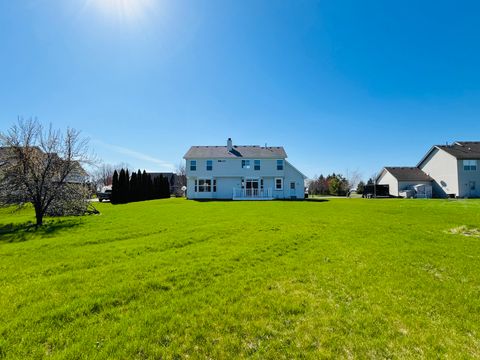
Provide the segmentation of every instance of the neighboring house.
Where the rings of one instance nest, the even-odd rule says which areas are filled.
[[[277,199],[299,199],[304,198],[304,186],[305,176],[286,160],[287,155],[283,147],[239,146],[234,145],[229,137],[226,146],[192,146],[185,155],[187,183],[187,199],[224,199],[243,200],[260,199],[264,200]]]
[[[462,141],[447,145],[434,145],[421,160],[416,167],[403,168],[393,167],[385,167],[377,178],[377,184],[388,184],[390,187],[390,194],[393,196],[402,196],[401,192],[405,190],[411,190],[418,185],[432,186],[433,197],[457,197],[461,198],[480,197],[480,142],[466,142]]]
[[[377,178],[377,184],[382,185],[389,185],[389,194],[396,197],[400,196],[407,191],[413,191],[418,185],[422,185],[425,187],[430,189],[429,193],[431,194],[433,179],[418,168],[416,167],[385,167]]]
[[[456,142],[450,145],[434,145],[416,166],[434,179],[433,190],[434,196],[441,197],[458,197],[462,198],[471,197],[480,197],[480,142],[460,142]]]

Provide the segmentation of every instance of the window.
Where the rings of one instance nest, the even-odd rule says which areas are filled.
[[[196,160],[191,160],[190,163],[190,171],[196,171],[196,167],[197,163]]]
[[[242,160],[242,168],[250,169],[250,160]]]
[[[208,171],[212,171],[213,165],[213,161],[211,160],[207,160],[206,163],[206,170]]]
[[[195,180],[194,192],[198,192],[198,180]]]
[[[469,184],[470,190],[474,191],[476,189],[476,185],[475,181],[470,181]]]
[[[294,190],[295,188],[295,182],[291,182],[290,185],[290,189]]]
[[[215,178],[213,181],[213,192],[216,192],[217,191],[216,180]]]
[[[477,169],[477,160],[463,160],[464,171],[476,171]]]
[[[260,179],[260,188],[263,189],[264,187],[264,180],[262,179]]]
[[[278,169],[280,171],[284,169],[284,165],[283,160],[277,160],[277,171]]]
[[[211,192],[212,188],[212,180],[210,179],[199,179],[198,182],[198,192]]]
[[[283,188],[283,179],[281,178],[275,178],[275,190],[282,190]]]
[[[260,160],[254,160],[254,170],[260,170]]]

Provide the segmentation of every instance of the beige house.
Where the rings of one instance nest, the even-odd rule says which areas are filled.
[[[456,142],[450,145],[437,145],[432,147],[426,155],[422,158],[417,167],[434,179],[433,188],[434,196],[439,197],[458,197],[462,198],[473,197],[480,197],[480,142]]]
[[[431,197],[431,191],[432,187],[433,179],[418,168],[416,167],[385,167],[377,178],[377,184],[382,185],[389,185],[389,192],[391,196],[399,197],[410,197],[407,195],[409,191],[414,192],[419,186],[423,189],[427,188],[427,191],[430,196],[425,197]]]
[[[433,197],[458,197],[463,198],[480,197],[480,142],[456,142],[450,145],[436,145],[431,148],[415,167],[385,167],[377,178],[377,184],[388,185],[392,196],[404,196],[412,190],[414,194],[419,194],[419,189],[424,192],[431,185]],[[430,197],[424,193],[422,197]]]

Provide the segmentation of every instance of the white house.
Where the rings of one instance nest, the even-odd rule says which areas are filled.
[[[436,145],[431,148],[415,167],[385,167],[377,178],[377,184],[389,185],[391,196],[401,196],[405,190],[413,190],[417,186],[427,187],[431,185],[433,197],[459,197],[461,198],[480,197],[480,142],[465,142],[456,142],[450,145]]]
[[[290,163],[286,161],[287,155],[283,147],[239,146],[232,144],[232,140],[228,138],[227,146],[192,146],[183,157],[186,161],[187,191],[187,199],[222,199],[245,200],[304,199],[304,181],[306,177]]]

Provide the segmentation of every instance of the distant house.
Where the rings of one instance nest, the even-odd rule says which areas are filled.
[[[463,198],[480,197],[480,170],[479,166],[480,158],[480,142],[456,142],[450,145],[436,145],[431,148],[415,167],[385,167],[377,178],[377,184],[387,184],[390,188],[390,194],[393,196],[401,196],[403,191],[408,190],[414,190],[415,186],[421,185],[426,186],[432,186],[432,197],[458,197]]]
[[[390,195],[397,197],[409,190],[414,191],[415,187],[419,185],[432,189],[433,179],[418,168],[416,167],[385,167],[377,178],[377,184],[382,185],[388,185]]]
[[[229,137],[226,146],[192,146],[183,157],[186,161],[187,191],[187,199],[222,199],[245,200],[294,199],[304,198],[304,184],[305,176],[286,160],[287,155],[283,147],[242,146],[233,144]]]
[[[456,142],[450,145],[434,145],[418,163],[417,167],[434,179],[433,188],[435,196],[442,197],[458,197],[462,198],[469,197],[480,197],[480,170],[479,166],[480,160],[480,142]]]

